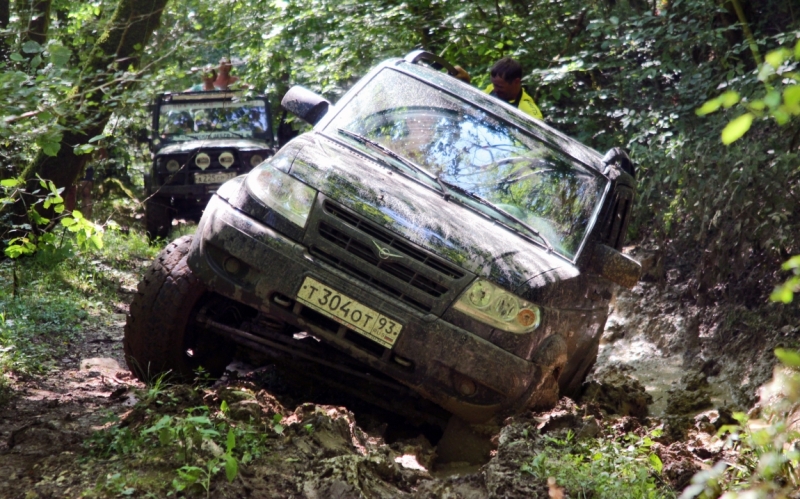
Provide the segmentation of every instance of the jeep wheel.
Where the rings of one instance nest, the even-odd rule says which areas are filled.
[[[147,235],[150,240],[154,240],[158,238],[166,238],[169,234],[171,227],[173,216],[173,211],[171,207],[158,200],[151,200],[146,202],[145,207],[145,223]]]
[[[190,379],[197,368],[201,367],[214,378],[219,377],[235,353],[235,345],[219,336],[207,331],[195,323],[195,317],[202,308],[212,308],[216,299],[196,278],[187,264],[187,256],[193,236],[184,236],[170,243],[156,258],[138,286],[138,292],[133,299],[125,328],[124,349],[128,367],[140,380],[147,381],[162,373],[169,373],[182,379]]]

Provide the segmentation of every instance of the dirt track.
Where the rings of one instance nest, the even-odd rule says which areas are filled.
[[[577,434],[596,435],[603,429],[620,434],[637,430],[645,421],[646,411],[661,418],[666,434],[656,449],[665,465],[664,477],[678,489],[685,485],[694,472],[722,457],[722,442],[712,437],[719,425],[729,421],[731,408],[748,409],[771,367],[767,361],[731,362],[731,358],[763,359],[771,341],[745,348],[739,345],[715,358],[714,328],[690,305],[675,305],[673,293],[681,292],[677,283],[660,292],[654,284],[644,283],[616,298],[616,312],[608,323],[594,378],[596,388],[580,408],[565,398],[554,411],[509,418],[502,426],[485,430],[493,448],[489,462],[478,466],[436,463],[437,431],[410,425],[376,409],[335,397],[323,390],[302,388],[268,367],[252,372],[240,364],[238,378],[207,390],[176,390],[181,408],[201,404],[217,407],[225,399],[234,417],[262,419],[267,429],[275,414],[283,414],[285,431],[268,437],[266,457],[242,468],[238,478],[231,484],[220,478],[212,484],[211,497],[306,497],[310,498],[367,497],[549,497],[546,483],[520,471],[520,465],[535,456],[541,445],[542,434],[571,430]],[[0,477],[0,498],[115,496],[108,488],[97,489],[119,465],[94,466],[79,458],[85,454],[82,443],[114,414],[132,426],[143,423],[146,410],[131,411],[143,387],[123,366],[121,341],[125,315],[117,312],[102,327],[84,330],[84,337],[48,376],[14,381],[18,394],[0,414]],[[131,462],[126,467],[142,474],[153,473],[155,463]],[[166,476],[154,475],[163,491],[170,490]],[[778,331],[775,339],[793,332]]]

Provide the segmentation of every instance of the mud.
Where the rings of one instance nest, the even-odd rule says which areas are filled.
[[[240,467],[239,476],[230,484],[221,476],[213,481],[209,497],[307,498],[394,497],[422,498],[557,497],[558,486],[519,471],[521,464],[540,453],[545,435],[562,435],[570,430],[577,438],[642,434],[655,426],[664,429],[653,450],[664,463],[663,479],[679,491],[695,472],[731,455],[715,433],[724,425],[733,423],[732,412],[752,409],[758,387],[771,377],[773,364],[766,357],[772,347],[797,337],[797,328],[787,326],[749,340],[722,327],[723,310],[698,307],[685,299],[685,285],[677,279],[664,283],[642,282],[629,292],[619,291],[612,305],[597,364],[578,403],[563,398],[551,411],[518,415],[492,427],[472,428],[484,459],[465,460],[445,449],[445,428],[412,422],[327,389],[312,381],[300,382],[269,365],[256,370],[244,363],[232,364],[225,380],[213,387],[197,391],[185,386],[168,389],[180,410],[202,404],[218,408],[225,400],[232,421],[261,421],[267,435],[264,456]],[[105,461],[88,461],[85,443],[94,431],[111,425],[112,415],[131,428],[146,424],[164,408],[143,404],[148,392],[123,366],[121,339],[129,287],[121,286],[115,313],[96,326],[85,328],[83,341],[74,345],[48,376],[11,380],[15,393],[0,414],[0,498],[15,498],[144,496],[145,486],[159,498],[170,492],[174,466],[155,460],[141,462],[114,455]],[[784,387],[779,380],[761,389],[762,404],[750,412],[757,417],[762,407],[779,405]],[[125,489],[125,471],[138,477],[139,488]],[[281,434],[268,430],[276,414],[283,415]],[[204,491],[188,491],[186,497],[205,497]]]

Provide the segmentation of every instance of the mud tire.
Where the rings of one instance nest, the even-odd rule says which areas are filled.
[[[169,235],[173,218],[173,209],[161,200],[151,200],[146,202],[145,207],[145,220],[146,232],[150,241],[160,238],[165,238]]]
[[[194,323],[194,318],[201,307],[210,300],[212,296],[193,274],[186,262],[193,236],[184,236],[169,244],[156,258],[138,286],[138,291],[131,304],[126,324],[123,344],[127,365],[140,380],[148,382],[164,372],[181,380],[191,380],[200,365],[213,378],[219,377],[234,355],[235,347],[230,342],[203,329]]]

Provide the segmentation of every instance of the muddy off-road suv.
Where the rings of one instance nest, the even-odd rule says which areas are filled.
[[[211,199],[194,235],[175,240],[158,257],[140,285],[130,309],[124,343],[129,366],[143,379],[168,370],[187,377],[199,366],[214,375],[220,374],[235,354],[281,363],[342,389],[369,395],[372,401],[390,408],[432,402],[470,422],[482,422],[496,415],[553,405],[560,393],[574,393],[595,361],[614,282],[630,287],[638,280],[639,264],[620,253],[634,198],[634,169],[622,150],[613,149],[605,157],[508,105],[448,75],[453,67],[430,54],[415,51],[402,59],[389,59],[370,72],[334,105],[307,90],[294,86],[283,99],[282,106],[315,126],[249,173],[226,182]]]
[[[260,95],[252,96],[240,92],[215,91],[201,92],[168,93],[157,96],[153,106],[152,131],[149,141],[153,157],[151,169],[145,175],[145,226],[150,238],[167,237],[174,218],[199,219],[208,201],[222,183],[248,171],[274,153],[272,126],[269,104],[266,98]]]

